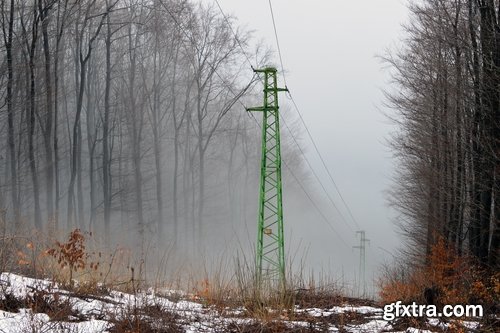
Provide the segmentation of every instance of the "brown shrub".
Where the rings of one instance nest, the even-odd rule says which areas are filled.
[[[500,287],[500,273],[481,269],[475,264],[473,259],[463,255],[458,255],[441,237],[431,249],[425,265],[415,267],[409,275],[399,277],[391,277],[386,281],[380,282],[380,296],[383,302],[387,304],[400,300],[405,303],[416,302],[425,305],[431,297],[433,304],[438,306],[446,304],[482,304],[486,313],[499,303]]]

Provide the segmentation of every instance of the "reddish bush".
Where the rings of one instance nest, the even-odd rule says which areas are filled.
[[[414,267],[410,274],[400,278],[393,277],[381,283],[380,296],[383,302],[390,303],[400,300],[408,303],[413,301],[422,304],[426,304],[430,298],[435,305],[452,304],[481,304],[489,308],[499,301],[500,289],[500,273],[492,274],[480,269],[470,257],[458,255],[441,237],[432,247],[425,265]]]

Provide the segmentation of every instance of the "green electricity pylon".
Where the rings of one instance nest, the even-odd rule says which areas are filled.
[[[279,116],[278,92],[287,90],[287,88],[277,88],[277,69],[269,67],[262,69],[257,69],[253,72],[264,74],[264,106],[250,108],[246,111],[263,111],[262,138],[262,150],[261,165],[259,210],[256,267],[257,280],[259,284],[265,278],[276,280],[283,286],[285,281],[285,266],[282,199],[281,162]]]

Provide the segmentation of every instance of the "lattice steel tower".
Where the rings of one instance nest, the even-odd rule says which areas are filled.
[[[262,136],[262,149],[260,183],[260,192],[258,226],[257,253],[256,264],[257,281],[260,283],[264,277],[279,281],[284,287],[285,277],[285,267],[282,198],[281,161],[279,117],[278,92],[288,90],[284,88],[277,88],[277,68],[268,67],[263,69],[257,69],[253,72],[264,74],[264,106],[250,108],[246,111],[263,111]]]
[[[356,235],[360,234],[360,246],[353,246],[353,248],[360,250],[359,273],[358,294],[360,296],[366,297],[366,244],[371,241],[365,237],[365,233],[364,229],[359,231],[356,231]]]

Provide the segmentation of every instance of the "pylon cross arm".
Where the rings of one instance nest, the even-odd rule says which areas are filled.
[[[270,108],[261,107],[250,107],[245,109],[247,110],[245,111],[266,111],[264,110],[268,109]]]

